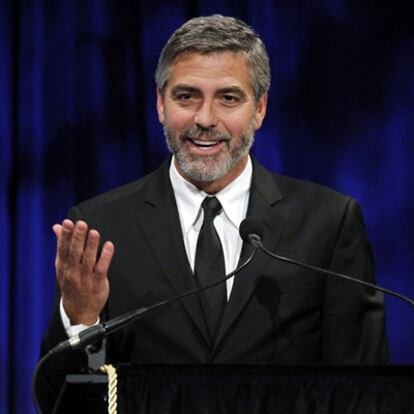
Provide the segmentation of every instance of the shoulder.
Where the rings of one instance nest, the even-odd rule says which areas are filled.
[[[106,192],[90,199],[84,201],[71,208],[69,212],[69,217],[83,217],[100,213],[107,214],[111,212],[121,215],[127,211],[136,209],[154,193],[161,193],[166,191],[169,185],[168,172],[168,161],[165,161],[158,169],[147,175],[139,179]]]
[[[109,191],[89,199],[81,202],[76,207],[84,211],[98,208],[107,205],[120,202],[124,202],[132,197],[136,197],[144,193],[147,186],[151,179],[152,173],[139,179],[121,186],[115,188]]]
[[[288,176],[272,173],[273,176],[281,191],[284,196],[290,196],[294,195],[306,199],[312,200],[317,199],[321,201],[332,200],[336,202],[348,202],[351,198],[350,196],[324,185],[314,182],[295,178]]]
[[[297,219],[301,217],[313,218],[325,226],[333,225],[341,227],[347,223],[352,223],[352,228],[365,228],[365,223],[360,205],[357,200],[350,196],[323,185],[312,182],[279,175],[274,175],[284,195],[285,205],[286,210],[290,217]]]
[[[350,196],[321,184],[271,172],[257,162],[254,164],[255,170],[252,185],[252,191],[257,192],[286,219],[303,223],[311,221],[317,221],[327,226],[340,224],[346,216],[350,214],[356,217],[359,222],[363,222],[362,215],[357,201]]]
[[[340,192],[321,184],[276,173],[270,171],[254,159],[253,167],[254,166],[253,180],[252,184],[256,190],[260,191],[263,195],[273,193],[273,198],[288,201],[296,201],[301,202],[305,205],[316,203],[320,204],[325,202],[334,203],[349,203],[352,199],[350,196]]]

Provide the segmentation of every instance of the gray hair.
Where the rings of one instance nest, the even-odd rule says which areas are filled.
[[[229,51],[246,56],[250,67],[251,76],[251,84],[256,101],[270,88],[270,70],[269,61],[265,46],[256,32],[244,22],[235,18],[216,14],[211,16],[193,18],[176,30],[168,40],[161,53],[155,74],[155,78],[157,86],[163,96],[169,79],[171,66],[179,55],[185,53],[197,53],[204,54],[217,53]]]

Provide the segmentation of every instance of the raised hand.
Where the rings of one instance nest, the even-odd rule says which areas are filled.
[[[83,221],[77,221],[76,224],[66,218],[61,224],[54,224],[53,229],[57,239],[57,250],[55,263],[57,280],[60,290],[65,311],[73,325],[78,324],[92,325],[96,322],[108,298],[109,292],[108,271],[114,252],[114,246],[112,242],[108,241],[104,244],[99,258],[97,257],[100,235],[97,230],[91,229],[88,233],[88,225]]]

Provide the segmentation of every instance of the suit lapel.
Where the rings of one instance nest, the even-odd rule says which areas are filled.
[[[140,223],[148,242],[167,278],[177,294],[183,293],[195,288],[193,273],[189,264],[184,245],[178,211],[173,191],[169,177],[169,161],[166,161],[154,174],[147,188],[145,196],[145,206],[139,219]],[[211,342],[198,295],[191,295],[181,301],[188,316],[196,326],[207,347],[211,347]]]
[[[271,173],[253,159],[253,176],[247,217],[259,218],[263,223],[265,228],[263,240],[264,245],[270,250],[274,250],[282,234],[285,227],[286,221],[281,215],[276,212],[275,204],[283,197]],[[258,252],[250,264],[235,277],[230,299],[223,317],[222,324],[214,346],[213,353],[225,336],[227,332],[240,316],[254,290],[257,277],[261,275],[264,271],[270,258]],[[243,243],[239,264],[240,264],[249,256],[253,249],[250,245]]]

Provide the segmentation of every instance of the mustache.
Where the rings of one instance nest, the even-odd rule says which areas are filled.
[[[202,140],[227,141],[231,141],[231,136],[228,134],[220,132],[212,128],[206,129],[208,128],[200,128],[197,124],[180,133],[180,140],[193,139]]]

